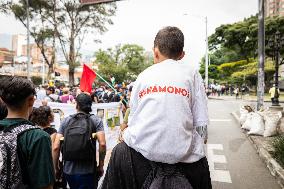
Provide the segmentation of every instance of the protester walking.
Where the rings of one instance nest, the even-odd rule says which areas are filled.
[[[279,98],[280,91],[278,88],[277,91],[274,83],[273,86],[270,88],[269,93],[271,97],[271,102],[273,103],[277,103],[278,98]]]
[[[57,160],[58,160],[60,148],[60,140],[63,136],[64,138],[62,149],[64,165],[63,170],[65,177],[71,189],[92,189],[97,188],[99,178],[103,175],[104,171],[103,168],[104,164],[104,160],[106,152],[106,144],[105,137],[102,120],[96,116],[90,113],[92,112],[92,100],[90,96],[84,93],[80,93],[76,98],[76,103],[77,113],[66,118],[62,122],[55,141],[54,150],[55,155]],[[99,144],[99,161],[98,166],[96,160],[96,142],[90,138],[93,138],[93,133],[95,133],[97,139]],[[56,172],[59,170],[56,168]]]
[[[6,189],[23,188],[51,189],[55,180],[51,150],[51,141],[49,135],[38,127],[34,126],[32,122],[28,121],[29,115],[32,111],[36,92],[34,86],[31,81],[18,77],[6,76],[0,79],[0,97],[7,106],[8,110],[8,114],[6,119],[0,121],[0,154],[2,158],[0,164],[0,188]]]
[[[154,65],[148,68],[139,75],[134,85],[131,96],[130,103],[130,113],[128,123],[128,127],[124,130],[123,139],[125,141],[117,145],[113,150],[108,168],[103,184],[102,189],[137,189],[141,188],[146,189],[151,188],[162,189],[188,189],[192,187],[195,189],[212,189],[208,163],[205,155],[204,144],[207,140],[208,111],[207,106],[207,99],[202,79],[198,71],[193,70],[186,64],[179,61],[184,57],[184,37],[182,32],[176,27],[165,27],[158,32],[154,41]]]
[[[59,95],[55,94],[55,88],[53,87],[48,87],[46,91],[47,97],[45,99],[46,102],[61,102]]]

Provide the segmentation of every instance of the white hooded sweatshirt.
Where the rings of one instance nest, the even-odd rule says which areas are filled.
[[[130,111],[128,127],[124,132],[123,138],[126,144],[140,153],[146,158],[152,161],[172,164],[180,162],[191,163],[198,161],[205,156],[203,134],[207,138],[208,113],[207,104],[207,100],[202,79],[199,73],[186,64],[169,59],[154,65],[148,68],[139,75],[134,85],[131,96],[130,103]],[[197,130],[205,132],[198,134]]]

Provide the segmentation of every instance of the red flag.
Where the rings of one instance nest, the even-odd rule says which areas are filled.
[[[96,77],[96,73],[94,71],[84,64],[83,67],[83,71],[82,76],[80,82],[80,90],[82,91],[91,93],[92,89],[92,85]]]

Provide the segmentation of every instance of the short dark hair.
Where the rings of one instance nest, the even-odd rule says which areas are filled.
[[[77,106],[78,110],[88,114],[88,113],[92,112],[92,99],[90,95],[83,93],[79,94],[76,98]]]
[[[184,45],[184,36],[182,32],[179,28],[175,27],[168,26],[160,30],[159,31],[156,36],[154,42],[154,47],[157,47],[161,53],[162,54],[168,58],[175,59],[179,58],[179,57],[183,51]]]
[[[47,126],[49,123],[50,125],[50,121],[49,117],[52,116],[52,109],[48,106],[41,106],[38,108],[33,108],[33,110],[29,118],[29,120],[39,126]]]
[[[48,87],[47,90],[51,91],[54,95],[55,92],[55,88],[53,87]]]
[[[30,80],[23,78],[15,76],[5,76],[1,78],[0,79],[0,97],[7,106],[13,109],[22,107],[25,101],[29,96],[34,95],[36,94],[35,87],[33,83]]]
[[[7,117],[8,113],[8,111],[5,103],[0,99],[0,120],[5,119]]]

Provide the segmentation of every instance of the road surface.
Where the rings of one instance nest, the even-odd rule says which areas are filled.
[[[242,102],[241,100],[209,100],[209,113],[210,117],[209,138],[207,148],[208,160],[210,168],[212,183],[214,189],[281,189],[272,175],[271,175],[266,166],[261,160],[250,142],[242,131],[239,125],[230,113],[239,109],[239,107]]]

